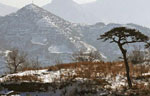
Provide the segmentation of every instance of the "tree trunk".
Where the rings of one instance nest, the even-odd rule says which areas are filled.
[[[119,47],[123,55],[124,62],[126,69],[126,75],[128,83],[129,88],[132,88],[132,82],[130,78],[130,70],[127,58],[126,53],[128,52],[124,49],[123,48],[120,44]]]
[[[17,73],[17,66],[15,66],[14,69],[14,73]]]

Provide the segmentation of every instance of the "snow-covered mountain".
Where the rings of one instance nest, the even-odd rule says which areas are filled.
[[[0,16],[4,16],[17,11],[17,8],[11,7],[0,3]]]
[[[82,36],[77,29],[78,24],[71,23],[62,19],[59,17],[33,4],[30,4],[17,11],[16,13],[11,14],[4,17],[0,18],[0,45],[1,43],[0,48],[8,50],[13,47],[18,47],[18,48],[28,52],[28,54],[34,58],[37,56],[40,57],[40,61],[44,61],[44,63],[51,64],[55,64],[56,59],[61,59],[65,62],[67,62],[69,58],[70,59],[71,59],[69,55],[73,52],[78,51],[82,49],[86,50],[84,51],[96,50],[96,48],[81,40],[80,39]]]
[[[32,58],[36,58],[38,56],[40,60],[41,61],[47,64],[55,64],[58,59],[63,61],[64,62],[68,62],[71,58],[71,53],[78,51],[82,49],[87,50],[85,51],[95,50],[99,50],[103,55],[107,57],[107,60],[114,60],[118,58],[119,55],[120,57],[120,52],[118,48],[115,44],[110,44],[109,42],[105,42],[99,41],[97,39],[100,35],[111,29],[115,27],[122,26],[133,28],[135,28],[147,35],[150,35],[150,29],[145,27],[140,26],[135,24],[118,24],[112,23],[105,25],[107,24],[101,23],[97,23],[93,25],[83,25],[69,22],[45,10],[33,4],[30,4],[17,11],[18,12],[0,18],[0,49],[7,50],[8,50],[13,47],[18,47],[18,48],[23,50],[29,54]]]

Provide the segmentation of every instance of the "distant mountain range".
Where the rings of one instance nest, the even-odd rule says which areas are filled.
[[[57,16],[52,13],[45,10],[33,4],[31,4],[22,8],[15,13],[2,17],[0,17],[0,51],[3,50],[8,50],[11,48],[16,47],[23,50],[28,53],[28,54],[31,58],[35,58],[38,56],[41,62],[46,65],[53,64],[54,64],[59,60],[64,62],[68,62],[71,61],[71,54],[82,49],[86,51],[94,50],[95,51],[97,50],[109,60],[115,60],[120,56],[120,52],[115,44],[110,44],[109,42],[105,42],[99,41],[97,39],[100,35],[110,30],[115,27],[122,26],[133,28],[140,30],[142,32],[147,35],[150,35],[150,29],[145,27],[140,26],[135,24],[114,24],[116,23],[105,24],[101,22],[91,25],[86,25],[74,23],[72,23],[61,18]]]
[[[17,8],[11,7],[7,5],[1,4],[0,5],[0,16],[4,16],[17,11]]]
[[[94,20],[98,18],[95,18],[94,14],[90,14],[90,10],[85,10],[85,8],[84,8],[80,5],[74,1],[72,0],[52,0],[52,2],[51,3],[44,6],[42,7],[47,10],[48,10],[48,11],[53,13],[57,15],[58,16],[62,17],[62,18],[71,22],[78,23],[87,23],[91,22],[90,23],[94,21],[95,24],[95,21],[97,22],[101,20],[96,20]]]
[[[45,9],[63,18],[72,22],[78,23],[93,24],[99,22],[114,23],[112,22],[119,23],[124,23],[122,24],[129,23],[134,23],[142,25],[150,26],[150,17],[149,19],[150,13],[148,9],[150,9],[149,5],[150,1],[148,0],[143,0],[145,1],[139,0],[112,0],[114,1],[106,0],[98,0],[94,2],[83,4],[78,4],[72,0],[52,0],[52,2],[51,3],[44,6],[42,7]]]

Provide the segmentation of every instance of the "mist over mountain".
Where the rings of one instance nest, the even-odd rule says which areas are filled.
[[[149,19],[150,14],[148,9],[150,8],[149,5],[150,1],[148,0],[143,0],[145,1],[139,0],[113,0],[113,2],[112,2],[109,0],[98,0],[94,2],[83,4],[80,5],[75,2],[72,1],[74,0],[70,0],[66,1],[66,0],[63,2],[63,0],[53,0],[53,2],[43,7],[44,8],[49,11],[63,18],[72,22],[84,23],[89,24],[93,24],[98,22],[113,23],[122,23],[124,24],[129,23],[133,23],[143,25],[149,27],[150,25],[150,17]],[[76,13],[76,15],[75,15],[72,13]],[[76,18],[74,18],[72,17],[76,16]],[[75,5],[77,6],[74,6]],[[80,14],[81,13],[83,14]]]
[[[79,4],[72,0],[52,0],[52,1],[51,3],[44,6],[42,7],[45,9],[57,15],[57,16],[61,16],[60,17],[65,19],[66,20],[71,21],[69,22],[80,23],[82,22],[87,23],[92,22],[93,20],[89,18],[94,18],[92,19],[96,18],[92,15],[94,14],[88,14],[91,12],[86,12],[89,10],[86,10]]]
[[[0,16],[4,16],[17,11],[17,8],[11,7],[0,3]]]

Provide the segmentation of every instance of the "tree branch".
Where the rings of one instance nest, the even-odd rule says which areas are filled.
[[[127,41],[120,44],[122,44],[122,45],[130,43],[142,42],[144,41]]]

